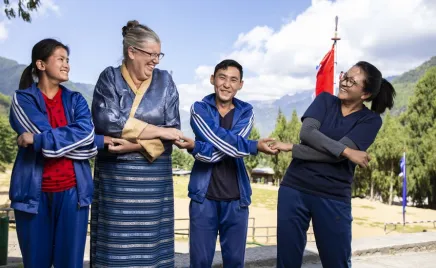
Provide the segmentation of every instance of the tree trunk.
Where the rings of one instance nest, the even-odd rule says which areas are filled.
[[[390,207],[392,205],[393,197],[393,191],[394,175],[394,165],[392,161],[391,163],[391,171],[390,180],[389,197],[389,203],[388,203]]]
[[[374,199],[374,183],[375,185],[374,180],[371,176],[371,180],[370,193],[370,200],[373,201]]]

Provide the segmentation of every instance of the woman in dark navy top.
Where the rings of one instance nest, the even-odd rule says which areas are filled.
[[[351,204],[351,186],[356,165],[367,167],[371,157],[365,152],[373,142],[382,124],[380,115],[388,108],[392,108],[395,91],[391,84],[383,78],[381,72],[368,62],[359,62],[340,78],[340,89],[337,97],[327,93],[319,94],[302,117],[303,124],[300,134],[301,144],[289,144],[278,142],[271,144],[271,148],[283,151],[292,151],[293,159],[282,181],[278,196],[277,267],[301,267],[303,254],[306,242],[306,234],[311,219],[321,261],[324,268],[351,267],[351,229],[352,225]],[[364,101],[371,101],[371,110],[364,105]]]

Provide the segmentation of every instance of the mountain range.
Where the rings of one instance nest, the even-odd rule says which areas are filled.
[[[308,89],[302,90],[293,95],[285,95],[276,100],[262,101],[250,101],[254,108],[254,112],[256,117],[255,126],[259,129],[261,136],[267,136],[273,131],[278,113],[279,108],[289,120],[294,109],[300,117],[312,101],[313,90]],[[436,55],[418,67],[411,66],[411,70],[400,75],[386,78],[392,82],[397,92],[396,102],[392,114],[398,114],[406,109],[409,97],[413,94],[414,87],[421,76],[431,67],[436,65]],[[26,66],[19,63],[13,60],[2,57],[0,57],[0,94],[11,96],[17,88],[22,72]],[[81,92],[90,104],[94,88],[94,85],[69,81],[63,84],[67,87],[72,90]],[[185,134],[189,136],[193,136],[189,121],[189,112],[180,110],[182,129]],[[0,113],[4,113],[6,108],[4,102],[0,102]]]

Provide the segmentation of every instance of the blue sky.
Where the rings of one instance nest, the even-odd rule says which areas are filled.
[[[215,65],[224,58],[233,58],[244,66],[244,87],[237,95],[244,100],[273,100],[287,94],[291,95],[306,90],[313,90],[316,80],[316,67],[331,47],[335,16],[339,16],[339,35],[342,39],[337,46],[337,71],[346,70],[359,60],[370,61],[379,68],[385,77],[400,74],[418,66],[436,54],[436,1],[432,0],[297,0],[171,0],[146,1],[134,0],[113,1],[96,0],[92,1],[42,0],[42,5],[38,12],[33,14],[33,21],[29,24],[17,19],[9,21],[0,13],[0,55],[25,64],[30,63],[31,49],[36,42],[47,37],[54,37],[71,47],[71,81],[95,84],[100,73],[105,67],[120,65],[122,58],[122,41],[121,28],[132,18],[153,28],[159,35],[162,41],[162,50],[166,55],[157,68],[172,70],[175,82],[179,90],[181,106],[185,110],[196,100],[211,92],[212,88],[208,81]]]
[[[59,12],[48,11],[43,15],[35,16],[32,23],[25,23],[17,19],[12,21],[8,28],[8,38],[0,44],[0,56],[11,58],[25,64],[30,63],[30,54],[32,46],[38,41],[46,37],[53,37],[69,45],[71,50],[71,80],[90,83],[95,83],[100,72],[107,66],[119,64],[122,57],[121,44],[122,40],[121,29],[128,20],[135,19],[147,25],[156,31],[162,40],[162,50],[166,55],[158,68],[173,70],[175,80],[179,83],[192,83],[195,69],[198,65],[205,64],[212,65],[217,63],[221,54],[231,50],[234,41],[239,33],[246,32],[258,25],[268,25],[274,28],[280,28],[284,21],[290,20],[309,6],[311,2],[306,0],[297,1],[279,0],[275,2],[258,0],[251,1],[247,0],[202,1],[198,0],[120,1],[81,1],[53,1],[59,8]]]

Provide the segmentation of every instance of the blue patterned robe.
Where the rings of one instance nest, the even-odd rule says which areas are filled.
[[[162,141],[164,149],[163,153],[151,162],[142,154],[136,152],[118,155],[112,154],[106,151],[100,151],[96,159],[94,180],[95,188],[94,199],[91,209],[91,267],[174,267],[174,216],[173,185],[171,163],[172,142]],[[115,68],[109,67],[102,72],[95,88],[92,106],[92,112],[95,129],[97,134],[115,137],[122,137],[129,120],[129,114],[136,95],[122,75],[121,67]],[[175,85],[170,75],[165,71],[154,69],[151,83],[145,93],[134,115],[134,119],[159,126],[180,128],[179,105],[178,93]]]

